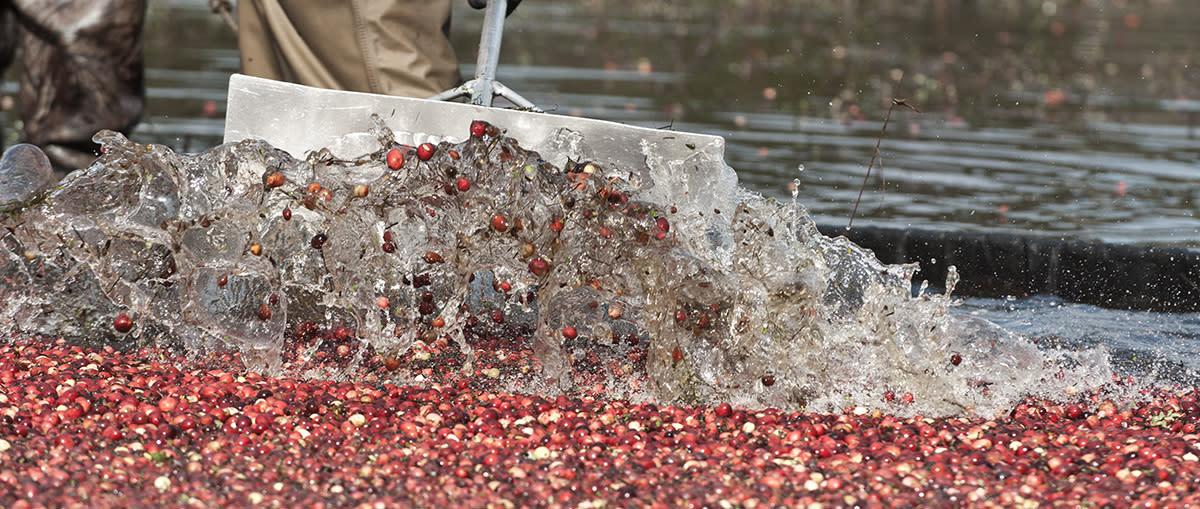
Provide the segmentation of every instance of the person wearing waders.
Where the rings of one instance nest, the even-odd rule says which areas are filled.
[[[424,98],[456,86],[461,82],[456,56],[449,40],[451,0],[238,0],[238,40],[243,74],[322,88]],[[486,8],[486,0],[469,0],[473,8]],[[520,0],[508,1],[507,13],[511,14]]]
[[[56,177],[91,164],[97,158],[99,146],[90,139],[98,130],[109,129],[129,133],[141,118],[145,105],[144,66],[142,32],[147,5],[146,0],[0,0],[0,73],[19,57],[20,66],[17,108],[20,112],[21,132],[19,141],[41,147],[54,166]]]

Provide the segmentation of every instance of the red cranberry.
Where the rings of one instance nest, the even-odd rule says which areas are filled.
[[[723,417],[729,417],[732,413],[732,406],[728,403],[720,403],[715,409],[716,415]]]
[[[459,192],[464,192],[469,191],[471,186],[471,182],[468,178],[459,177],[456,182],[456,187]]]
[[[508,224],[507,220],[502,214],[497,214],[492,217],[491,222],[492,228],[501,233],[505,232],[508,228]]]
[[[538,276],[542,276],[549,272],[549,266],[547,262],[541,258],[537,258],[530,261],[528,265],[530,271],[534,274]]]
[[[562,333],[563,337],[569,340],[577,338],[577,330],[571,326],[567,326],[562,329]]]
[[[486,133],[488,124],[484,121],[480,120],[474,120],[470,126],[470,133],[472,137],[479,138],[483,137]]]
[[[393,170],[396,170],[402,167],[404,163],[404,157],[402,152],[398,149],[392,149],[388,151],[386,158],[388,167]]]
[[[132,319],[125,313],[123,312],[113,319],[113,326],[116,331],[122,333],[127,333],[132,329],[133,325]]]
[[[418,158],[422,161],[427,161],[435,154],[436,148],[433,144],[429,143],[423,143],[417,147],[417,154]]]

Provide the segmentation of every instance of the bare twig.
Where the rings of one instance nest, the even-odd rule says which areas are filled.
[[[880,156],[880,146],[892,113],[896,106],[902,106],[920,114],[920,110],[909,104],[903,99],[892,98],[891,105],[888,110],[879,135],[866,173],[853,209],[846,228],[850,229],[862,196],[873,168],[876,160],[880,160],[880,170],[882,173],[882,159]]]
[[[210,6],[213,12],[221,15],[223,19],[236,35],[238,31],[237,23],[233,12],[233,6],[229,0],[210,0]]]

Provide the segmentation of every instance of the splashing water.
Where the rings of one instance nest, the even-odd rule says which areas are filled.
[[[730,402],[755,407],[833,411],[859,406],[915,415],[988,414],[1006,410],[1027,395],[1058,397],[1096,390],[1112,378],[1105,352],[1049,353],[987,322],[954,315],[949,295],[911,297],[910,280],[916,266],[888,266],[846,239],[821,236],[801,205],[778,203],[737,187],[732,168],[699,152],[687,161],[658,161],[651,156],[646,176],[574,159],[557,168],[492,126],[479,123],[465,142],[413,147],[398,144],[382,123],[373,131],[381,149],[346,161],[319,150],[301,161],[260,141],[249,140],[183,156],[159,146],[134,144],[115,132],[96,135],[106,152],[93,166],[70,176],[43,201],[8,219],[0,259],[0,330],[123,343],[152,341],[197,356],[233,350],[253,369],[281,375],[288,333],[304,324],[347,325],[361,346],[345,365],[360,366],[369,351],[394,357],[433,337],[450,338],[463,352],[466,373],[475,355],[464,338],[492,312],[507,317],[504,333],[528,337],[542,371],[509,375],[513,390],[577,391],[599,378],[612,396],[680,403]],[[594,149],[563,129],[559,144],[578,158]],[[112,318],[123,311],[137,323],[127,336],[113,332]],[[348,377],[349,369],[305,372],[310,376]],[[888,402],[892,393],[913,401],[902,407]]]

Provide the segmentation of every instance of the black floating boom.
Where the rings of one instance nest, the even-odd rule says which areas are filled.
[[[823,225],[818,228],[828,236],[843,235],[860,246],[871,250],[885,263],[919,262],[921,269],[914,277],[914,281],[928,280],[932,286],[944,284],[947,266],[956,265],[961,278],[955,290],[956,295],[983,297],[1024,296],[1037,294],[1057,296],[1066,300],[1109,308],[1172,312],[1200,312],[1200,250],[1069,241],[1002,234],[889,228],[866,226],[847,230],[842,226]]]

